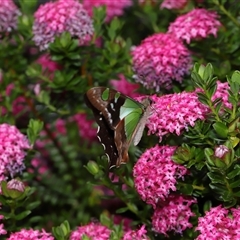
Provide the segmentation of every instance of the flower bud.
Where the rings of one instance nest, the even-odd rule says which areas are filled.
[[[4,181],[1,182],[2,192],[4,196],[9,197],[13,199],[16,199],[22,196],[25,192],[25,188],[26,188],[23,182],[17,179],[13,179],[8,182]]]
[[[215,152],[214,153],[215,157],[221,158],[222,159],[226,154],[227,152],[228,154],[229,150],[226,146],[222,145],[219,146],[215,148]]]
[[[88,165],[87,163],[87,170],[93,175],[94,175],[98,174],[99,170],[99,168],[96,162],[92,161],[89,161]]]

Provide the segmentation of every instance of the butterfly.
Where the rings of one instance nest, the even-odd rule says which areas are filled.
[[[106,155],[109,161],[110,168],[115,166],[118,167],[122,164],[127,163],[129,159],[128,152],[131,143],[136,146],[140,141],[149,115],[151,111],[151,101],[147,98],[140,103],[131,98],[126,96],[115,90],[104,87],[93,87],[87,91],[84,97],[86,104],[92,111],[98,125],[97,136],[103,147]]]

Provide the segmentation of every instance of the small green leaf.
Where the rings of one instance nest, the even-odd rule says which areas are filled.
[[[39,206],[41,203],[40,201],[34,201],[36,202],[29,203],[27,204],[27,208],[28,210],[32,210]]]
[[[115,212],[119,214],[120,214],[125,212],[129,210],[129,208],[128,207],[124,207],[119,209]]]
[[[232,75],[231,80],[232,82],[237,83],[240,85],[240,71],[234,71]]]
[[[228,129],[226,125],[224,123],[220,122],[217,122],[213,124],[213,127],[217,134],[222,138],[227,138],[228,134]]]
[[[207,173],[207,174],[212,183],[218,183],[223,184],[225,183],[224,178],[224,176],[220,174],[211,172]]]
[[[232,179],[235,177],[240,175],[240,164],[239,166],[238,164],[234,166],[234,170],[230,172],[227,174],[227,178]]]
[[[111,227],[112,222],[111,222],[110,218],[108,218],[105,214],[101,214],[100,217],[100,222],[104,225],[108,227]]]
[[[240,187],[240,179],[239,179],[235,181],[231,183],[230,182],[230,187],[233,188]]]
[[[215,83],[214,82],[214,86],[213,86],[209,89],[208,90],[208,91],[210,95],[209,97],[212,98],[212,97],[215,93],[217,88],[217,84]]]
[[[212,78],[213,74],[213,68],[212,64],[208,63],[205,68],[204,70],[203,77],[202,77],[204,81],[204,82],[208,83]]]
[[[31,212],[30,210],[25,210],[27,211],[24,211],[17,215],[15,217],[16,220],[21,220],[28,216]]]
[[[204,212],[205,212],[210,210],[212,206],[212,202],[209,200],[207,200],[204,204],[203,208]]]

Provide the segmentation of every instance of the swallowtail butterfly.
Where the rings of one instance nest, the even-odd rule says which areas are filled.
[[[140,142],[145,126],[147,119],[150,114],[150,100],[146,99],[141,103],[116,91],[115,90],[103,87],[94,87],[89,89],[85,95],[85,101],[88,107],[92,110],[97,123],[99,127],[97,132],[98,138],[102,145],[110,163],[110,168],[114,166],[118,166],[129,161],[128,152],[131,142],[136,146]]]

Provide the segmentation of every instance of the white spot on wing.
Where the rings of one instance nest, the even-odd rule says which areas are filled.
[[[106,149],[106,146],[102,143],[101,143],[105,152]]]
[[[112,103],[110,103],[111,108],[114,112],[115,111],[114,104]]]
[[[110,158],[108,154],[106,153],[104,154],[107,156],[108,160],[108,162],[110,162]]]
[[[112,120],[111,115],[107,110],[107,114],[110,124],[112,124]]]

